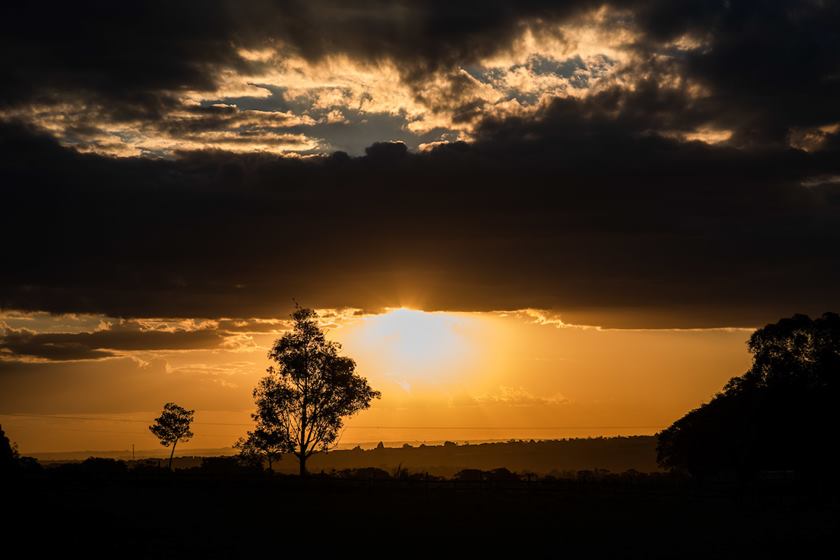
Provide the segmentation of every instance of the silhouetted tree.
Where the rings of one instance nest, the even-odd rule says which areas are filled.
[[[825,443],[834,439],[840,420],[834,412],[840,386],[840,315],[825,312],[818,320],[804,315],[796,315],[756,330],[748,340],[748,347],[753,356],[752,366],[743,376],[732,378],[711,401],[690,412],[658,435],[657,459],[660,465],[669,469],[687,471],[698,478],[727,471],[745,478],[760,470],[794,470],[803,474],[814,474],[817,470],[832,468],[835,464],[830,460],[833,450]]]
[[[159,439],[161,444],[166,447],[172,446],[169,461],[169,469],[172,470],[172,462],[176,445],[180,441],[188,441],[194,435],[190,428],[192,422],[194,417],[194,410],[188,410],[174,403],[170,402],[164,405],[162,413],[149,428],[152,433]]]
[[[0,425],[0,474],[15,472],[20,473],[32,473],[40,471],[42,468],[38,460],[32,457],[22,456],[18,453],[17,445],[10,441]]]
[[[17,468],[18,454],[16,447],[10,441],[3,431],[2,426],[0,426],[0,472],[9,472]]]
[[[258,411],[253,416],[258,425],[273,430],[285,437],[284,448],[298,458],[301,476],[306,475],[306,461],[313,453],[328,449],[336,440],[343,423],[342,418],[369,407],[372,399],[380,397],[380,393],[370,388],[366,380],[355,373],[355,361],[339,355],[340,344],[327,340],[317,321],[318,317],[314,310],[297,307],[292,314],[293,328],[276,341],[269,353],[269,358],[277,364],[267,369],[268,375],[261,379],[253,392]]]
[[[262,467],[264,459],[268,462],[268,470],[272,471],[273,462],[282,458],[282,454],[288,447],[289,435],[279,427],[268,428],[263,426],[259,426],[253,431],[247,432],[247,436],[238,440],[233,446],[239,450],[240,459],[244,462]]]

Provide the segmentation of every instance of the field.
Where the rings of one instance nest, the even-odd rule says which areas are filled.
[[[115,470],[105,464],[102,468],[54,468],[7,481],[4,503],[11,515],[4,528],[6,546],[16,546],[35,557],[59,557],[83,552],[84,557],[133,558],[217,557],[222,558],[281,558],[291,555],[317,558],[336,553],[346,556],[466,556],[507,553],[516,557],[693,558],[763,557],[815,557],[819,546],[832,543],[838,529],[838,503],[835,490],[787,481],[767,481],[743,487],[720,484],[701,487],[689,480],[663,475],[628,474],[596,478],[463,481],[429,479],[383,480],[313,476],[303,481],[294,476],[270,475],[253,471],[222,472],[207,468],[169,472],[157,469]]]

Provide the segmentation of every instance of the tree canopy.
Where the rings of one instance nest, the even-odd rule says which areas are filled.
[[[293,322],[292,329],[276,340],[268,355],[275,364],[267,368],[267,375],[260,380],[253,393],[258,410],[252,415],[257,424],[257,431],[262,430],[281,440],[281,448],[299,458],[301,476],[306,475],[306,460],[314,453],[327,450],[335,443],[343,426],[343,418],[369,407],[371,400],[382,395],[370,387],[366,379],[355,373],[356,364],[352,358],[339,355],[340,344],[327,340],[318,323],[318,315],[314,310],[298,307],[291,315]]]
[[[815,319],[798,314],[756,330],[747,343],[753,359],[750,369],[742,375],[731,379],[711,401],[688,413],[658,435],[657,461],[665,468],[686,471],[698,477],[727,472],[741,477],[750,476],[760,470],[790,470],[810,476],[835,465],[829,459],[833,453],[832,445],[839,422],[835,412],[840,374],[840,316],[834,313],[826,313]]]
[[[188,410],[174,403],[170,402],[164,405],[162,413],[149,428],[152,433],[159,439],[161,444],[166,447],[172,446],[169,461],[169,468],[172,469],[172,462],[176,445],[180,441],[189,441],[194,435],[190,428],[194,417],[194,410]]]

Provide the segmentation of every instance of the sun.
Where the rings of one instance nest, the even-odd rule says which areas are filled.
[[[380,315],[368,316],[357,325],[347,343],[359,351],[375,355],[378,364],[391,375],[407,380],[425,379],[430,380],[451,374],[471,358],[476,349],[471,334],[473,320],[465,315],[440,312],[427,312],[406,308],[397,308]]]

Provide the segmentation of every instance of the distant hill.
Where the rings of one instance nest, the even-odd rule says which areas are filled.
[[[515,472],[530,471],[539,474],[567,471],[602,469],[618,472],[634,469],[641,472],[652,472],[660,470],[656,464],[656,438],[651,436],[618,437],[472,444],[464,445],[446,444],[438,446],[428,446],[343,450],[313,456],[308,462],[310,472],[337,470],[364,467],[377,467],[390,471],[399,465],[413,472],[428,472],[435,475],[450,476],[462,469],[478,469],[487,470],[503,467]],[[298,471],[295,457],[285,457],[274,466],[276,471],[292,473]]]
[[[427,472],[434,475],[450,477],[462,469],[488,470],[503,467],[515,472],[528,472],[561,475],[570,471],[603,469],[613,472],[622,472],[632,469],[641,472],[660,471],[656,463],[656,436],[630,436],[534,441],[518,441],[456,444],[449,441],[441,445],[409,444],[395,447],[357,448],[340,450],[315,455],[308,460],[308,470],[313,473],[368,467],[382,468],[390,472],[399,466],[412,472]],[[45,465],[78,461],[92,456],[130,460],[130,452],[120,451],[107,452],[83,451],[77,452],[33,454]],[[180,469],[200,466],[204,457],[233,455],[235,451],[229,447],[220,449],[190,450],[190,455],[175,458],[173,467]],[[295,456],[285,456],[273,465],[276,472],[296,474],[299,468]],[[163,459],[167,456],[163,448],[160,452],[137,452],[137,458]]]

